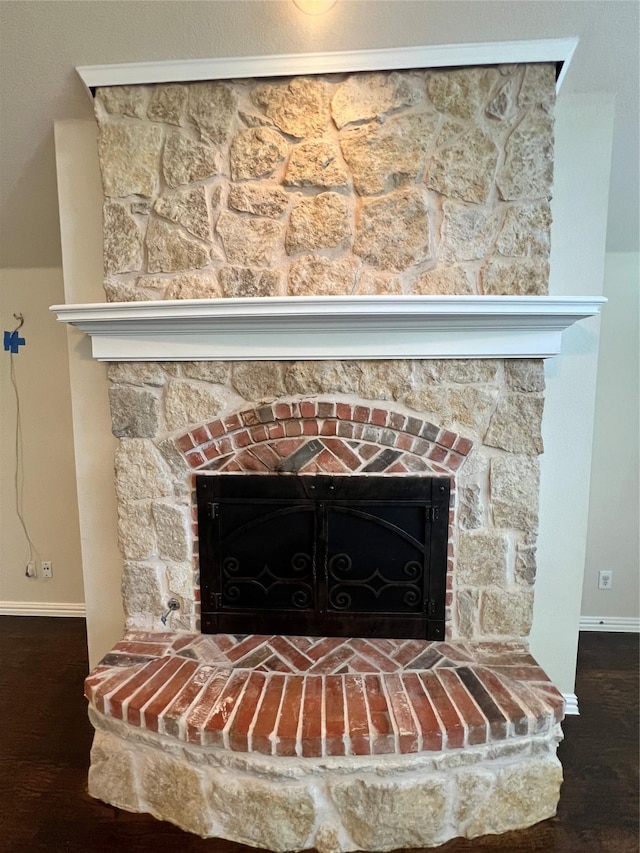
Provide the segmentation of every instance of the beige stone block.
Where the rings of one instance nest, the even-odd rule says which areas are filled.
[[[177,564],[172,564],[167,566],[166,573],[167,585],[170,593],[178,596],[185,602],[192,601],[194,596],[194,572],[192,564],[189,561]]]
[[[240,109],[238,111],[238,116],[247,127],[253,127],[266,126],[273,127],[273,122],[268,118],[266,116]]]
[[[186,86],[172,84],[168,85],[158,85],[153,88],[147,114],[150,119],[180,126],[185,115],[185,110],[188,98],[188,90]]]
[[[507,141],[505,149],[505,161],[497,180],[497,185],[502,198],[506,200],[531,199],[546,199],[550,198],[553,179],[553,118],[539,110],[527,114],[513,131]]]
[[[480,259],[485,257],[494,243],[500,223],[500,213],[494,208],[487,208],[458,203],[445,200],[442,205],[443,217],[442,234],[438,259],[463,261]]]
[[[492,87],[499,77],[497,70],[493,68],[471,67],[472,68],[448,69],[441,71],[431,71],[428,77],[427,90],[433,104],[440,112],[447,113],[462,119],[472,119],[482,111],[491,91]]]
[[[282,243],[283,227],[280,223],[267,219],[244,218],[223,210],[218,220],[216,230],[221,238],[229,263],[245,266],[268,266],[274,263]]]
[[[289,186],[302,187],[312,186],[330,189],[330,188],[347,186],[350,181],[349,176],[342,162],[340,152],[334,143],[329,141],[320,139],[303,142],[295,146],[292,150],[287,167],[284,179],[284,184]]]
[[[142,616],[148,619],[159,619],[166,608],[166,596],[162,587],[159,572],[156,566],[149,563],[128,561],[124,562],[121,587],[124,609],[127,616],[134,618]]]
[[[112,86],[96,88],[95,97],[95,111],[99,118],[98,106],[102,105],[107,113],[113,115],[123,115],[135,118],[144,118],[148,95],[147,88],[143,86]]]
[[[106,201],[103,208],[103,225],[104,233],[103,250],[104,272],[114,274],[140,270],[143,262],[143,256],[142,233],[134,217],[131,216],[123,204]]]
[[[362,270],[358,279],[357,292],[360,295],[383,295],[398,294],[402,293],[400,281],[398,277],[390,274],[366,268]]]
[[[537,457],[508,455],[492,458],[490,470],[490,497],[494,523],[497,527],[528,531],[536,530],[538,523],[539,478],[539,463]]]
[[[505,381],[508,388],[514,391],[523,392],[542,392],[545,388],[545,384],[544,363],[542,359],[509,359],[504,362]]]
[[[458,635],[464,639],[473,639],[477,637],[478,633],[478,629],[477,625],[479,609],[479,600],[480,594],[478,589],[466,589],[458,587],[455,599],[456,603]]]
[[[231,298],[276,296],[280,294],[281,288],[281,274],[279,270],[272,270],[254,269],[243,267],[234,267],[228,266],[221,269],[219,274],[224,296]]]
[[[156,126],[115,120],[100,124],[98,140],[98,149],[104,193],[106,197],[122,197],[134,194],[150,197],[156,190],[162,142],[162,129]]]
[[[329,192],[310,197],[300,197],[295,201],[291,211],[288,228],[285,237],[285,248],[288,254],[324,248],[332,248],[342,245],[351,235],[351,230],[349,212],[345,199],[336,193]]]
[[[170,135],[165,144],[162,163],[163,175],[168,186],[172,188],[210,178],[216,175],[218,171],[215,149],[209,145],[194,140],[178,131]]]
[[[153,499],[169,495],[172,491],[171,484],[162,458],[151,440],[132,438],[119,440],[115,456],[116,491],[120,501]]]
[[[427,199],[425,194],[417,188],[409,188],[394,192],[382,198],[364,201],[357,228],[354,252],[377,269],[400,271],[430,258],[431,254],[429,233],[430,225]]]
[[[518,96],[518,106],[523,108],[542,107],[546,112],[551,112],[555,104],[556,98],[556,69],[554,63],[532,63],[525,66],[524,76]]]
[[[164,384],[165,376],[160,366],[157,362],[114,362],[108,364],[107,373],[110,380],[114,382],[123,383],[140,386],[147,385],[158,387]]]
[[[279,218],[288,207],[290,196],[279,187],[265,184],[240,184],[229,186],[228,207],[238,211],[271,218]]]
[[[482,634],[486,636],[503,636],[513,638],[526,638],[530,633],[533,615],[533,591],[520,587],[517,591],[495,590],[486,590],[481,593],[480,602],[480,626]]]
[[[549,204],[545,201],[529,202],[511,206],[507,210],[502,228],[496,242],[496,250],[500,255],[517,257],[536,256],[548,258],[550,251],[550,231],[552,218]]]
[[[355,393],[358,389],[360,373],[360,366],[355,362],[325,361],[303,361],[291,363],[285,367],[285,374],[284,381],[287,394],[294,395],[305,395],[323,393]]]
[[[359,386],[362,397],[366,399],[400,400],[410,391],[412,383],[411,376],[411,362],[402,360],[378,361],[367,361],[361,362],[361,377]]]
[[[189,475],[191,471],[183,455],[176,447],[173,441],[166,439],[158,444],[158,449],[174,476],[182,481]]]
[[[405,401],[408,406],[422,412],[433,413],[436,422],[441,426],[465,433],[470,430],[482,437],[485,433],[498,396],[498,389],[472,386],[449,387],[445,386],[422,387],[408,395]]]
[[[434,155],[427,179],[427,186],[442,195],[476,203],[485,203],[493,184],[498,158],[498,151],[493,141],[478,127],[466,132],[450,145],[442,148]]]
[[[479,485],[475,484],[459,487],[459,497],[458,520],[461,527],[467,530],[474,530],[483,526],[484,518],[484,510],[481,492]]]
[[[312,795],[302,786],[281,783],[278,787],[252,779],[235,780],[221,777],[221,784],[210,787],[209,798],[216,818],[223,826],[225,835],[250,846],[263,847],[272,851],[306,850],[311,844],[310,836],[315,824],[316,811]]]
[[[209,388],[204,385],[188,382],[172,380],[168,383],[165,399],[165,418],[168,430],[186,429],[189,425],[206,422],[217,416],[223,407],[223,403]]]
[[[285,394],[285,389],[282,366],[278,362],[260,361],[255,362],[243,361],[234,363],[232,367],[232,384],[236,391],[246,400],[256,402],[274,399]]]
[[[389,781],[362,781],[336,783],[330,793],[344,826],[360,849],[377,850],[395,850],[402,847],[422,847],[437,844],[446,828],[447,810],[446,781],[441,777],[411,784]]]
[[[349,123],[367,121],[404,106],[416,106],[424,101],[423,81],[422,76],[395,72],[389,73],[361,73],[352,75],[339,85],[331,101],[331,111],[334,122],[339,129]]]
[[[516,557],[514,575],[516,582],[525,586],[532,586],[535,581],[537,570],[536,548],[535,545],[518,544],[516,548]]]
[[[189,84],[189,96],[188,109],[189,115],[198,128],[202,140],[218,145],[225,142],[231,128],[236,106],[236,97],[231,87],[224,83],[218,82],[204,81]]]
[[[204,793],[198,770],[192,765],[177,760],[165,755],[147,753],[145,757],[141,775],[142,794],[154,816],[169,821],[190,832],[205,836],[210,832],[212,821],[208,803]]]
[[[88,779],[88,793],[93,797],[122,809],[130,811],[141,811],[141,805],[138,791],[135,762],[133,754],[130,750],[121,744],[119,740],[111,735],[97,731],[94,736]]]
[[[329,113],[328,88],[326,83],[318,78],[305,78],[297,77],[288,82],[261,85],[256,88],[251,96],[253,102],[264,109],[266,116],[282,131],[292,136],[300,138],[318,136],[322,135],[328,123]]]
[[[359,264],[357,260],[350,256],[338,259],[332,259],[321,256],[309,255],[304,256],[292,263],[289,274],[288,284],[289,294],[295,296],[347,295],[353,293],[355,285]]]
[[[543,398],[529,394],[520,394],[512,393],[504,396],[500,399],[491,420],[484,442],[488,446],[497,447],[513,453],[534,454],[539,454],[543,452],[543,442],[541,432],[541,426],[544,403]]]
[[[486,113],[489,117],[503,121],[511,121],[515,116],[515,98],[514,94],[515,90],[514,83],[514,79],[505,82],[495,93],[486,108]]]
[[[429,359],[416,362],[415,377],[417,383],[454,383],[461,384],[484,383],[491,383],[496,381],[500,362],[494,359]]]
[[[340,143],[343,155],[351,171],[355,189],[361,195],[370,195],[388,191],[414,182],[422,173],[426,164],[427,153],[433,143],[438,126],[438,116],[434,113],[419,113],[390,118],[382,124],[373,122],[362,127],[350,128],[340,133]]]
[[[107,302],[125,302],[146,301],[161,298],[161,293],[157,293],[150,289],[142,289],[130,283],[111,280],[105,280],[104,284],[105,296]]]
[[[156,538],[158,545],[158,553],[161,558],[178,562],[184,562],[190,558],[190,543],[188,511],[186,507],[173,505],[154,501],[152,508],[153,517],[156,530]]]
[[[169,300],[174,299],[196,299],[217,298],[223,295],[222,289],[213,272],[203,274],[189,273],[173,276],[168,279],[159,279],[167,285],[164,297]]]
[[[228,380],[230,367],[229,363],[225,362],[209,361],[197,361],[195,362],[186,362],[182,363],[182,369],[184,376],[194,379],[215,383],[224,383]]]
[[[151,516],[151,504],[147,502],[121,501],[118,505],[118,539],[121,552],[127,560],[143,560],[155,552],[155,539]]]
[[[234,181],[253,178],[263,178],[271,175],[287,154],[289,146],[283,137],[273,129],[266,127],[258,127],[240,131],[233,140],[230,151],[231,174]]]
[[[183,226],[190,233],[207,241],[211,241],[211,225],[205,187],[199,186],[168,193],[158,198],[154,205],[154,211],[161,216]]]
[[[482,291],[488,295],[545,295],[548,291],[549,265],[546,259],[536,257],[510,260],[490,259],[482,269],[480,275]]]
[[[437,149],[452,143],[466,131],[468,126],[466,122],[462,122],[456,119],[446,116],[443,119],[441,127],[436,139],[435,144]]]
[[[160,407],[159,401],[155,394],[147,389],[137,388],[126,385],[113,385],[109,390],[109,396],[113,436],[117,437],[140,438],[154,438],[159,428]]]
[[[482,531],[466,532],[461,531],[458,538],[458,545],[456,575],[457,581],[463,585],[476,587],[493,585],[504,586],[507,578],[508,540],[505,534],[493,531]]]
[[[177,228],[159,220],[152,220],[149,224],[146,235],[147,257],[147,267],[149,272],[169,272],[203,268],[210,260],[210,252],[200,242],[186,236]]]
[[[477,289],[474,276],[462,266],[453,265],[451,266],[439,266],[423,274],[411,286],[411,293],[422,295],[469,295],[475,293]]]

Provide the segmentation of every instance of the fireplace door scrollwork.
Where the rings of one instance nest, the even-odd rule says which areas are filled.
[[[202,475],[197,477],[202,625],[204,633],[271,633],[346,636],[443,638],[446,577],[448,512],[450,483],[448,478],[412,477],[407,478],[258,475]]]

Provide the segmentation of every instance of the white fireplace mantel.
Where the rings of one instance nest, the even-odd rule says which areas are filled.
[[[51,307],[59,321],[73,325],[91,336],[93,356],[103,361],[394,359],[399,358],[505,358],[550,357],[560,352],[562,331],[577,321],[595,315],[607,299],[595,297],[498,296],[391,296],[277,297],[56,305]]]

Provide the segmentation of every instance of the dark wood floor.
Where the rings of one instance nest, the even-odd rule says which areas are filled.
[[[90,798],[85,789],[92,730],[87,720],[81,685],[87,669],[84,620],[0,616],[0,852],[15,853],[74,851],[93,853],[120,851],[169,853],[249,853],[253,848],[216,839],[202,840],[148,816],[125,813]],[[565,739],[559,750],[565,773],[558,815],[530,829],[471,841],[455,840],[437,849],[445,853],[498,850],[514,853],[548,852],[629,853],[638,852],[638,635],[589,633],[581,635],[577,687],[582,716],[569,718],[564,722]]]

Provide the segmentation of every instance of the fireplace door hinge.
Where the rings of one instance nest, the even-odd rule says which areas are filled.
[[[428,617],[432,617],[436,615],[437,605],[435,600],[427,599],[425,602],[425,612]]]
[[[432,506],[427,508],[427,512],[428,522],[434,522],[438,519],[439,515],[439,506]]]
[[[208,517],[212,520],[216,519],[219,514],[219,503],[208,503]]]

